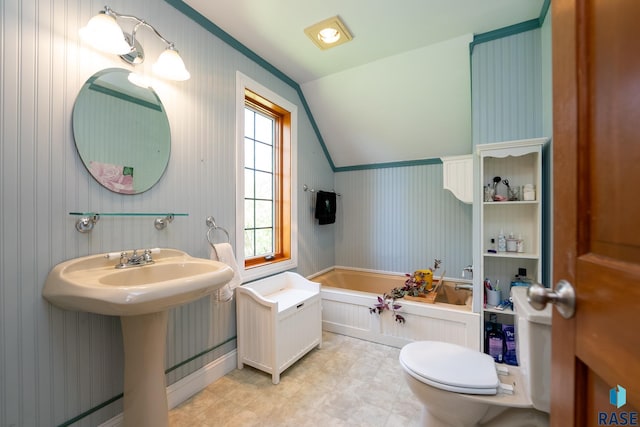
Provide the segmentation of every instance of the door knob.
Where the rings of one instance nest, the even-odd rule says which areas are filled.
[[[537,310],[543,310],[548,302],[555,305],[560,314],[567,319],[573,317],[575,310],[575,291],[571,284],[565,280],[560,280],[557,284],[555,290],[548,289],[537,283],[530,286],[527,292],[528,300],[531,306]]]

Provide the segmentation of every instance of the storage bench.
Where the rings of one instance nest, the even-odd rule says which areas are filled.
[[[237,344],[238,368],[241,369],[246,364],[271,374],[273,384],[279,384],[280,374],[316,346],[321,347],[322,330],[320,284],[312,282],[293,272],[285,272],[246,284],[236,289],[237,307]]]

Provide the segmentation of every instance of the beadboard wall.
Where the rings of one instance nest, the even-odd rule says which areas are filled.
[[[118,59],[94,51],[81,44],[76,33],[104,4],[98,1],[10,0],[0,2],[0,94],[0,203],[0,426],[48,426],[62,424],[122,393],[122,344],[118,318],[58,310],[40,297],[50,267],[69,258],[136,247],[175,247],[201,257],[209,256],[204,218],[210,215],[231,232],[235,230],[235,129],[235,74],[237,69],[299,106],[298,190],[299,272],[305,276],[335,264],[388,271],[409,272],[442,257],[447,275],[456,276],[471,260],[472,209],[442,189],[442,166],[437,164],[333,173],[295,90],[161,0],[139,2],[111,1],[113,10],[142,17],[175,42],[193,77],[185,83],[157,82],[154,86],[167,109],[172,133],[172,151],[168,169],[159,183],[148,192],[134,196],[117,195],[99,186],[87,172],[76,154],[71,127],[71,113],[76,95],[87,78],[103,68],[128,67]],[[540,75],[535,71],[540,55],[539,36],[528,33],[477,45],[472,56],[473,144],[541,135]],[[170,312],[166,367],[173,367],[212,347],[213,351],[173,370],[167,377],[170,384],[235,348],[235,305],[216,305],[206,298]],[[102,218],[91,234],[77,234],[70,211],[186,211],[190,216],[177,218],[163,231],[155,231],[152,218]],[[302,191],[302,184],[318,189],[336,189],[339,193],[337,224],[319,227],[313,219],[314,194]],[[121,412],[121,400],[116,400],[73,425],[95,426]],[[139,32],[148,59],[160,54],[160,43],[144,31]],[[150,75],[151,59],[138,68]]]
[[[77,30],[105,5],[102,1],[44,0],[8,0],[0,2],[0,139],[0,201],[0,426],[49,426],[62,424],[122,393],[122,347],[119,319],[112,317],[64,311],[50,305],[40,294],[46,277],[52,266],[67,259],[90,254],[145,247],[174,247],[200,257],[209,257],[205,219],[210,214],[233,234],[235,227],[235,82],[237,69],[297,105],[300,119],[298,143],[299,271],[303,276],[334,265],[333,231],[314,224],[311,195],[302,191],[303,184],[318,188],[334,188],[333,174],[295,90],[161,0],[134,2],[115,0],[108,3],[114,10],[146,19],[177,46],[193,77],[188,82],[157,82],[153,85],[167,109],[172,135],[172,151],[167,171],[158,184],[146,193],[133,196],[113,194],[92,180],[76,153],[70,120],[74,101],[84,82],[98,70],[114,67],[129,68],[119,58],[94,51],[80,42]],[[166,368],[173,367],[206,350],[226,342],[223,346],[172,371],[167,377],[170,384],[235,348],[235,305],[214,305],[206,298],[170,312]],[[186,212],[189,217],[177,217],[165,230],[156,231],[151,218],[102,218],[90,234],[77,233],[69,211],[126,212]],[[153,60],[163,50],[160,42],[143,29],[138,32],[148,60],[138,68],[149,76]],[[121,400],[117,400],[73,425],[93,427],[121,412]]]
[[[462,203],[447,190],[443,189],[441,164],[434,164],[342,172],[336,173],[336,189],[343,195],[339,199],[336,226],[336,262],[341,265],[360,268],[409,273],[419,269],[431,267],[435,258],[443,260],[440,275],[446,270],[448,277],[459,277],[464,266],[472,263],[472,206]]]
[[[549,13],[540,28],[528,31],[476,45],[471,58],[472,68],[472,129],[473,145],[496,142],[541,137],[551,138],[553,130],[552,121],[551,18]],[[552,141],[543,148],[543,184],[545,189],[543,200],[543,242],[542,281],[546,284],[552,284],[552,182]]]
[[[474,46],[472,57],[472,131],[473,145],[496,142],[531,138],[551,135],[543,135],[543,101],[540,28],[483,43]]]

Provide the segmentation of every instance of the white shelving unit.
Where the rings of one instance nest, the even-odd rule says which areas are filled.
[[[475,183],[474,232],[474,275],[475,289],[481,290],[480,307],[482,314],[481,330],[482,337],[491,313],[498,313],[498,323],[514,324],[513,313],[510,309],[498,310],[491,306],[484,306],[484,279],[489,278],[494,285],[499,282],[502,300],[509,297],[511,282],[521,267],[527,270],[527,278],[540,282],[542,271],[542,207],[541,202],[544,189],[542,185],[542,149],[548,138],[531,139],[478,145],[476,148],[478,179]],[[509,181],[511,187],[520,187],[532,183],[535,187],[535,200],[524,201],[522,191],[519,200],[511,201],[484,201],[484,187],[494,182],[494,178],[498,176]],[[498,236],[502,230],[506,237],[511,233],[516,237],[522,236],[524,252],[488,252],[492,248],[491,239],[495,239],[496,250],[498,245]],[[500,182],[497,194],[507,197],[507,187]]]

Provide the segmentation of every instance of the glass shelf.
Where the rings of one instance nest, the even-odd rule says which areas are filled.
[[[75,226],[76,230],[81,233],[87,233],[91,231],[99,220],[101,216],[120,217],[157,217],[154,221],[154,227],[158,230],[163,230],[167,225],[173,221],[174,217],[178,216],[185,217],[189,215],[188,213],[158,213],[136,212],[107,212],[103,213],[93,212],[69,212],[69,215],[80,217],[76,221]]]
[[[161,216],[167,216],[171,215],[176,216],[189,216],[189,213],[151,213],[139,212],[141,213],[136,212],[132,213],[133,212],[108,212],[104,213],[92,212],[69,212],[69,215],[78,216],[90,216],[94,215],[105,216]]]

